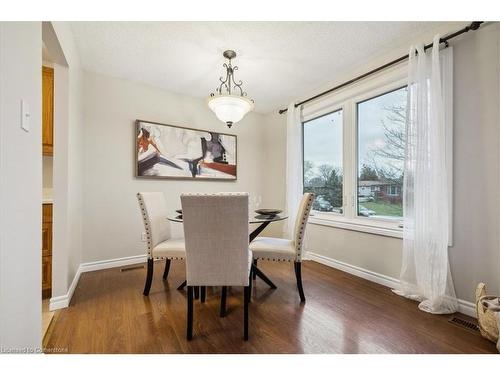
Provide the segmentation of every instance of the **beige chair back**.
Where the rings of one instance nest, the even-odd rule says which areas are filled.
[[[148,257],[152,259],[152,251],[155,246],[171,237],[170,228],[167,218],[167,209],[164,194],[160,192],[139,192],[137,196],[142,215],[147,238],[147,247]]]
[[[182,194],[181,199],[183,215],[186,255],[186,265],[187,285],[194,286],[248,286],[250,256],[249,252],[248,193],[218,193],[216,194]]]
[[[307,222],[314,199],[314,193],[304,193],[298,209],[298,212],[296,218],[294,232],[294,242],[296,250],[296,261],[301,262],[303,243]]]

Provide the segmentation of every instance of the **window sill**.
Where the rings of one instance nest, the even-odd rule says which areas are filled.
[[[403,229],[398,227],[398,224],[394,223],[378,221],[374,221],[359,219],[346,219],[342,217],[334,215],[317,214],[311,215],[308,220],[309,224],[319,225],[343,229],[391,237],[403,239]]]

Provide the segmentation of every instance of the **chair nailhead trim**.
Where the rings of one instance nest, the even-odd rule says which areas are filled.
[[[181,196],[215,196],[213,197],[222,196],[228,196],[226,195],[235,196],[248,196],[249,194],[245,192],[223,192],[219,193],[182,193]]]
[[[302,242],[304,237],[306,224],[307,224],[307,220],[309,216],[311,207],[314,200],[314,194],[312,193],[306,193],[307,197],[307,202],[305,211],[303,215],[301,223],[297,236],[296,253],[297,251],[296,257],[297,261],[300,261],[301,259]]]
[[[150,229],[150,221],[146,211],[144,202],[140,193],[137,193],[137,196],[141,210],[143,218],[144,225],[146,233],[147,245],[147,253],[149,258],[152,258],[152,239]]]
[[[293,259],[283,258],[271,258],[261,257],[257,257],[253,259],[260,260],[272,261],[283,262],[289,262],[293,261]]]
[[[182,257],[155,257],[151,259],[158,260],[170,259],[173,260],[183,260],[186,258]]]

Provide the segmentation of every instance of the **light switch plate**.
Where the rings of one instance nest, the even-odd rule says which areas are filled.
[[[29,106],[25,100],[21,100],[21,128],[27,132],[31,131],[30,130],[30,117]]]

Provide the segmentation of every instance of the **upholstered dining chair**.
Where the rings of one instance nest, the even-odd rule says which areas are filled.
[[[183,238],[171,238],[169,223],[167,219],[167,209],[164,195],[160,192],[138,192],[137,196],[142,216],[147,239],[147,274],[146,281],[143,293],[147,297],[149,294],[152,283],[154,260],[165,259],[166,263],[162,279],[166,280],[169,272],[171,260],[185,259],[185,247]]]
[[[187,339],[191,341],[193,334],[193,296],[194,288],[201,287],[203,296],[206,286],[221,286],[223,291],[221,302],[225,304],[225,289],[229,286],[244,286],[244,339],[248,341],[248,307],[251,290],[251,277],[252,257],[249,248],[248,205],[248,193],[217,193],[215,194],[182,194],[181,198],[183,217],[186,252],[187,300]]]
[[[257,264],[258,260],[294,262],[294,266],[297,285],[301,302],[305,302],[305,297],[303,289],[301,272],[302,250],[304,237],[308,218],[314,199],[314,194],[310,193],[305,193],[302,198],[299,207],[295,223],[293,239],[288,239],[265,237],[256,237],[250,244],[250,249],[253,254],[254,263]]]

